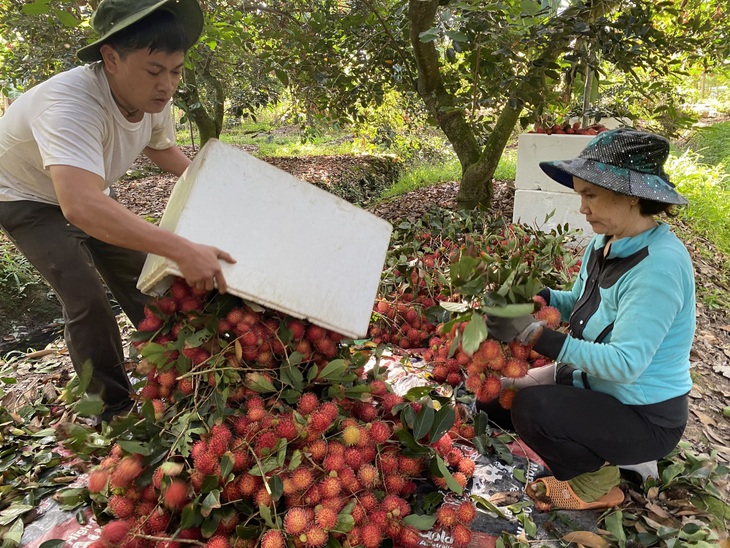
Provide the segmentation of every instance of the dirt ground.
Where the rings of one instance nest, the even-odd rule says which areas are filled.
[[[698,452],[708,453],[714,450],[724,460],[730,463],[730,417],[723,413],[730,403],[730,317],[727,310],[713,310],[698,302],[696,338],[691,357],[693,378],[695,383],[690,395],[690,421],[684,436]],[[63,339],[57,336],[46,347],[27,352],[15,352],[0,358],[0,371],[3,377],[14,376],[17,382],[3,386],[5,393],[0,404],[12,411],[35,400],[40,389],[50,396],[67,381],[72,370]],[[161,216],[175,180],[171,177],[149,172],[145,164],[139,164],[128,179],[116,185],[118,200],[140,216],[157,219]],[[368,208],[374,213],[392,222],[405,218],[416,219],[434,204],[449,208],[454,207],[458,183],[448,183],[410,193],[400,197]],[[715,292],[728,292],[729,288],[723,284],[723,258],[715,251],[711,241],[694,240],[686,242],[694,261],[697,285],[706,287]],[[314,167],[311,159],[297,163],[288,158],[280,167],[307,181],[315,174],[320,180],[333,180],[328,173],[341,169],[341,161],[322,156]],[[512,214],[513,190],[498,180],[495,184],[494,210],[510,219]],[[120,325],[126,338],[131,332],[132,326],[120,314]]]

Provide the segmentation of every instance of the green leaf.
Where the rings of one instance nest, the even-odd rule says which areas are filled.
[[[16,548],[21,542],[24,530],[24,524],[22,519],[17,519],[11,524],[9,528],[3,531],[2,539],[3,541],[2,548]]]
[[[29,15],[39,15],[48,13],[50,11],[50,7],[47,2],[40,1],[29,4],[23,5],[21,9],[24,14]]]
[[[466,325],[462,335],[462,351],[468,356],[472,356],[482,343],[487,337],[487,326],[485,321],[481,314],[474,312],[471,319]]]
[[[55,9],[54,12],[56,16],[61,22],[65,26],[71,28],[78,26],[79,20],[75,16],[68,12],[60,9]]]
[[[200,508],[201,515],[207,518],[211,514],[213,510],[221,507],[220,496],[220,489],[214,489],[205,497]]]
[[[439,303],[440,307],[450,312],[460,313],[464,313],[470,308],[468,304],[463,302],[455,302],[443,301]]]
[[[438,470],[442,476],[445,480],[449,489],[460,495],[463,491],[463,487],[456,481],[451,473],[442,457],[439,455],[435,455],[434,457]]]
[[[445,433],[449,431],[454,424],[456,416],[455,409],[449,405],[445,405],[440,408],[436,414],[431,428],[429,434],[429,438],[432,443],[437,442]]]
[[[61,539],[52,539],[44,542],[40,544],[39,548],[61,548],[66,545],[66,541],[65,541]]]
[[[355,525],[354,517],[349,513],[345,513],[343,510],[338,516],[336,525],[334,529],[335,532],[346,533],[353,529]]]
[[[276,524],[273,522],[271,511],[269,507],[264,505],[259,505],[259,512],[261,516],[264,520],[267,525],[271,528],[276,528]]]
[[[1,512],[0,513],[0,525],[8,525],[16,519],[26,513],[34,509],[34,506],[30,505],[20,504],[14,504]]]
[[[319,374],[318,378],[322,380],[338,380],[342,378],[343,374],[346,370],[347,366],[344,360],[340,359],[336,359],[329,362],[322,370]]]
[[[438,29],[432,28],[419,34],[419,40],[424,43],[430,42],[436,40],[439,36]]]
[[[427,515],[411,514],[402,519],[406,524],[420,530],[424,531],[428,531],[432,529],[435,523],[436,519],[436,515]]]
[[[464,33],[459,31],[455,31],[449,30],[451,31],[446,31],[446,35],[454,42],[469,42],[469,37]]]
[[[416,440],[420,440],[426,436],[430,431],[433,424],[435,413],[434,409],[428,405],[424,405],[416,415],[413,427],[413,435]],[[434,440],[430,440],[431,443]]]
[[[275,392],[277,390],[270,381],[260,373],[251,373],[246,376],[246,386],[256,392],[261,393]]]
[[[504,306],[496,307],[483,306],[481,310],[488,316],[507,318],[513,318],[528,315],[534,311],[534,303],[519,303],[515,304],[508,304]]]
[[[125,451],[129,453],[136,454],[140,454],[145,456],[151,454],[152,449],[149,444],[131,440],[118,440],[118,445]]]
[[[226,453],[221,457],[220,468],[221,478],[226,479],[232,471],[234,464],[234,460],[230,453]]]
[[[620,546],[622,547],[626,546],[626,533],[623,526],[623,514],[620,510],[612,513],[605,519],[604,526],[613,536]]]

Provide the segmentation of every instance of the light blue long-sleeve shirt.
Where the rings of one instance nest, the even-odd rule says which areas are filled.
[[[578,278],[571,291],[550,290],[549,303],[560,311],[563,319],[571,323],[571,336],[550,332],[537,346],[551,346],[557,351],[557,360],[575,367],[573,382],[575,386],[584,386],[584,378],[591,389],[609,394],[628,405],[644,405],[662,402],[687,393],[691,388],[689,355],[694,336],[696,312],[694,274],[690,256],[682,242],[663,224],[634,237],[620,239],[612,243],[607,257],[603,257],[607,235],[596,235],[587,248]]]

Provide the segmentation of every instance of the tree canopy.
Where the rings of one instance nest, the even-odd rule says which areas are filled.
[[[265,3],[202,0],[206,18],[205,36],[191,52],[177,103],[198,126],[203,141],[221,134],[225,114],[238,116],[277,100],[284,89],[289,91],[305,125],[317,118],[347,122],[360,122],[370,106],[379,104],[394,89],[404,99],[400,107],[440,128],[452,146],[463,168],[459,202],[466,207],[491,203],[491,178],[514,127],[585,112],[598,106],[628,117],[654,118],[675,116],[679,112],[674,79],[693,72],[721,69],[730,55],[729,25],[721,0],[589,0],[585,1],[532,0],[272,0]],[[0,0],[0,81],[3,91],[21,90],[75,63],[75,49],[90,36],[88,21],[93,5],[82,1]]]

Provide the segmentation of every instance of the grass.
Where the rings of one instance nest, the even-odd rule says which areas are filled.
[[[728,121],[701,128],[689,139],[688,143],[691,149],[695,151],[700,157],[703,162],[710,165],[723,165],[726,171],[730,174],[730,121]]]
[[[461,176],[461,167],[457,159],[453,158],[443,162],[433,163],[421,163],[405,171],[396,183],[384,192],[381,198],[390,198],[433,185],[453,181],[458,181]],[[506,150],[500,160],[494,176],[498,180],[514,180],[515,176],[517,159],[515,150]]]

